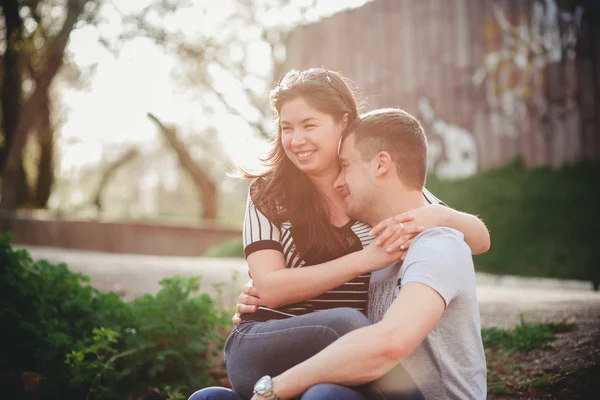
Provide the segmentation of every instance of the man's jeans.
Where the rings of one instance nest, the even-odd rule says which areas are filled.
[[[251,398],[254,384],[264,375],[276,376],[311,357],[348,332],[367,326],[369,322],[365,315],[351,308],[336,308],[281,320],[274,320],[263,322],[246,321],[232,330],[225,347],[225,358],[230,382],[235,392],[242,398]],[[386,386],[383,395],[381,386],[376,382],[351,389],[336,385],[318,385],[306,391],[301,399],[346,399],[351,400],[364,398],[373,399],[406,400],[423,399],[422,395],[403,367],[399,365],[379,381],[384,382],[394,382],[393,390]],[[223,399],[238,399],[233,392],[215,388],[208,388],[195,393],[189,400]],[[325,389],[330,397],[320,397]],[[379,337],[371,340],[381,340]]]

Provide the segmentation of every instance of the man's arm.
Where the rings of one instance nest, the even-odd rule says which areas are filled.
[[[298,396],[313,385],[321,383],[336,383],[350,385],[357,385],[373,381],[382,376],[396,366],[398,362],[410,355],[427,336],[437,323],[445,309],[445,301],[437,292],[428,286],[420,283],[409,283],[402,287],[398,296],[379,323],[348,333],[314,356],[273,379],[273,390],[283,399]],[[263,399],[258,394],[252,399]]]

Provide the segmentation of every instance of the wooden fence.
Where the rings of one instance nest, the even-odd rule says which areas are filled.
[[[287,47],[286,69],[324,66],[339,71],[357,83],[369,108],[400,107],[419,117],[426,129],[429,141],[429,166],[439,177],[448,179],[467,177],[482,169],[500,164],[520,155],[528,165],[550,164],[555,166],[583,159],[600,159],[600,88],[598,59],[600,40],[599,6],[594,1],[512,0],[376,0],[356,9],[340,13],[314,24],[299,27],[291,35]]]

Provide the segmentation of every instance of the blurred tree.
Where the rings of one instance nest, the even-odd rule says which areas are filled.
[[[1,4],[4,20],[3,26],[4,30],[3,38],[5,50],[3,56],[3,73],[1,98],[2,102],[2,122],[3,138],[0,150],[0,175],[5,169],[5,160],[14,140],[20,117],[22,98],[22,68],[20,56],[24,45],[23,24],[17,0],[2,0]],[[25,173],[20,161],[13,167],[14,181],[11,190],[15,203],[25,201],[30,195],[26,184]]]
[[[262,137],[268,138],[272,119],[267,96],[273,77],[281,75],[281,66],[285,58],[285,44],[290,28],[305,20],[314,1],[276,0],[238,0],[229,7],[218,24],[214,24],[214,12],[221,9],[208,2],[201,3],[190,0],[149,0],[136,2],[136,7],[112,0],[1,0],[0,51],[2,58],[1,73],[2,127],[0,134],[0,161],[1,193],[0,208],[15,208],[30,205],[45,207],[54,181],[53,155],[55,123],[52,108],[57,102],[50,89],[60,72],[72,84],[81,84],[85,79],[65,51],[71,31],[89,24],[100,26],[102,10],[110,9],[109,18],[121,15],[120,34],[113,38],[100,37],[100,42],[117,56],[121,46],[133,39],[148,38],[182,61],[179,77],[185,81],[185,87],[199,95],[205,107],[200,112],[208,115],[217,108],[242,119]],[[24,166],[24,149],[34,139],[39,150],[33,175],[35,182],[29,186]],[[179,26],[177,18],[194,8],[198,31],[192,34]],[[175,153],[188,152],[186,158],[195,163],[197,169],[203,170],[202,160],[196,159],[185,147]],[[220,83],[224,79],[235,80],[238,96]],[[194,178],[198,190],[210,190],[210,185],[200,185],[200,180]],[[107,184],[97,186],[103,191]],[[92,197],[99,200],[101,192]],[[256,58],[263,62],[257,66]]]
[[[96,207],[99,212],[103,211],[102,195],[108,183],[118,170],[120,168],[134,160],[139,156],[139,150],[134,147],[129,149],[105,167],[100,178],[100,180],[92,197],[92,202]]]
[[[1,46],[4,50],[2,57],[2,82],[1,93],[2,125],[0,155],[1,196],[0,207],[11,209],[27,205],[45,208],[54,179],[53,167],[54,133],[51,115],[50,89],[52,84],[65,62],[64,56],[69,37],[77,23],[92,23],[102,0],[2,0],[1,5],[3,20],[0,25],[3,31],[0,40]],[[29,187],[23,164],[23,150],[30,135],[35,130],[40,150],[36,179],[33,192]]]
[[[214,220],[217,216],[217,186],[212,177],[200,167],[198,163],[194,162],[184,143],[178,138],[176,130],[163,124],[155,115],[148,113],[148,117],[157,125],[168,143],[175,152],[177,156],[179,164],[191,177],[199,193],[203,207],[202,218],[206,220]]]
[[[168,13],[185,12],[185,8],[194,5],[188,0],[164,0],[148,4],[140,13],[124,16],[123,20],[125,27],[118,43],[124,43],[124,39],[135,37],[145,37],[149,38],[182,61],[181,77],[187,86],[202,95],[207,112],[216,108],[215,101],[233,116],[240,117],[254,129],[257,134],[266,139],[271,137],[269,125],[273,119],[268,102],[268,93],[275,79],[283,74],[282,68],[286,59],[286,45],[291,29],[309,20],[317,0],[300,1],[294,0],[237,0],[219,21],[217,30],[206,28],[192,34],[173,27],[172,21],[165,17]],[[214,23],[213,6],[207,3],[196,15],[198,27],[211,27]],[[233,83],[237,90],[230,90],[227,94],[223,89],[223,79]],[[194,10],[199,10],[196,3]]]
[[[286,56],[285,51],[287,38],[291,28],[306,20],[308,11],[313,7],[314,1],[298,3],[292,0],[238,0],[230,11],[218,25],[218,31],[202,30],[191,35],[173,27],[166,15],[185,12],[185,8],[194,4],[184,0],[165,0],[149,4],[136,14],[123,16],[124,28],[117,45],[124,43],[130,38],[146,37],[152,40],[166,51],[176,56],[181,62],[180,78],[184,80],[184,85],[197,93],[204,106],[204,113],[209,114],[220,105],[228,113],[243,120],[262,138],[267,139],[271,137],[269,126],[272,120],[272,114],[268,102],[268,95],[273,77],[281,75]],[[175,129],[165,127],[157,117],[149,113],[149,118],[155,122],[177,155],[180,165],[192,178],[204,207],[203,218],[214,219],[217,215],[217,186],[200,162],[191,155],[188,146],[183,145]],[[211,26],[211,16],[208,3],[197,15],[198,25],[202,27]],[[223,90],[219,80],[227,79],[236,83],[228,86],[228,94]],[[261,65],[256,67],[257,51],[261,56]],[[277,16],[282,13],[286,14],[285,23]],[[266,61],[268,68],[263,68]]]

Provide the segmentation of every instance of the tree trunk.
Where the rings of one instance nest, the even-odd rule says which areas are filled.
[[[24,207],[30,205],[31,199],[31,192],[25,170],[22,164],[20,164],[15,177],[15,192],[16,204],[20,207]]]
[[[40,157],[38,167],[37,179],[35,192],[34,205],[37,208],[47,208],[47,204],[51,193],[51,189],[54,183],[54,133],[50,118],[50,100],[46,92],[46,101],[38,120],[37,134],[40,147]]]
[[[177,155],[180,166],[191,176],[197,189],[203,205],[202,219],[213,220],[217,218],[217,188],[215,183],[209,175],[205,172],[194,162],[185,146],[179,139],[174,129],[166,127],[157,117],[148,112],[148,117],[157,124],[169,144],[173,149]]]
[[[3,65],[3,72],[1,100],[2,104],[2,125],[4,136],[4,146],[0,148],[0,174],[2,174],[8,151],[12,144],[15,131],[18,124],[21,109],[22,93],[22,79],[21,68],[19,60],[19,47],[22,43],[22,20],[19,14],[19,8],[17,0],[2,0],[1,4],[5,22],[5,27],[6,47],[2,61]]]
[[[60,32],[56,35],[48,46],[45,64],[37,78],[35,90],[25,102],[21,108],[17,124],[13,131],[11,144],[7,149],[2,175],[0,208],[16,208],[18,204],[16,191],[18,170],[22,162],[22,151],[27,139],[28,134],[35,123],[44,106],[44,100],[54,78],[62,66],[64,53],[70,34],[82,12],[86,0],[68,0],[67,5],[68,9],[66,18]],[[7,0],[3,4],[12,2]]]

